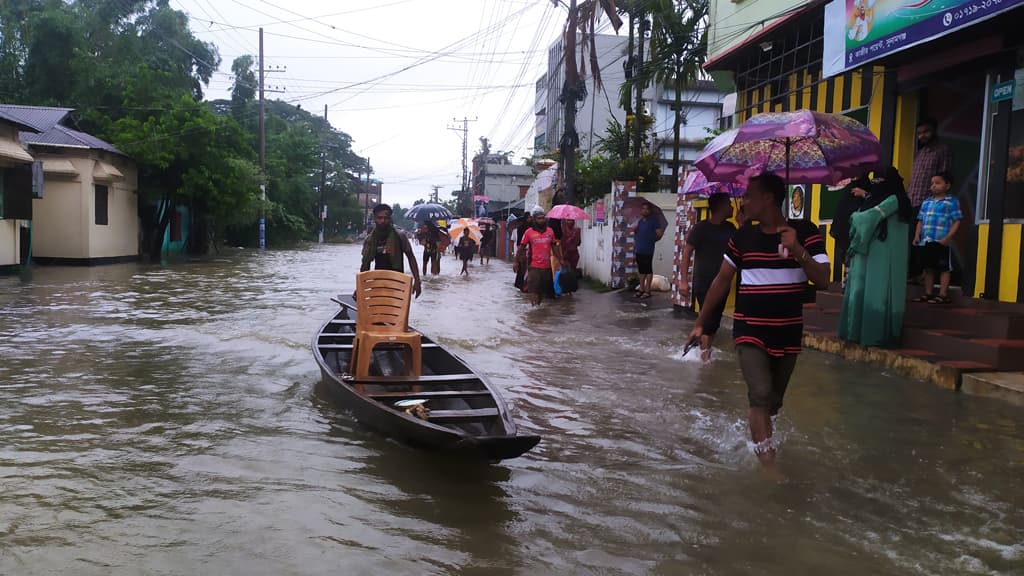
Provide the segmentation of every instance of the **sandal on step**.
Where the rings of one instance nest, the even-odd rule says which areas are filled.
[[[925,294],[911,300],[913,302],[925,303],[930,302],[935,297],[930,294]]]
[[[947,296],[938,295],[929,299],[928,302],[932,304],[951,304],[951,299]]]
[[[640,297],[642,299],[650,298],[652,296],[650,292],[643,292]]]

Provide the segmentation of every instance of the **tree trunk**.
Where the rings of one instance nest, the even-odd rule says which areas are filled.
[[[162,258],[163,239],[170,222],[172,214],[175,208],[172,199],[170,195],[165,195],[160,204],[164,209],[158,213],[158,218],[151,239],[151,248],[149,256],[151,262],[160,262]]]

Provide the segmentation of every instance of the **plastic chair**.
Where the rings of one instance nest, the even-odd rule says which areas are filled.
[[[368,376],[374,348],[380,344],[402,344],[407,350],[404,367],[406,376],[420,376],[422,356],[420,334],[408,328],[408,318],[412,293],[412,278],[406,274],[385,270],[361,271],[357,276],[356,296],[357,306],[357,321],[350,369],[354,377]]]

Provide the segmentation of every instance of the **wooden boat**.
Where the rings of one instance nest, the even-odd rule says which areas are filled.
[[[378,346],[374,351],[369,376],[356,379],[348,374],[355,331],[357,310],[355,301],[349,296],[338,296],[340,310],[319,329],[312,343],[313,354],[321,369],[322,381],[336,403],[351,412],[358,421],[380,433],[411,445],[428,449],[458,452],[495,461],[517,457],[536,446],[541,437],[532,435],[519,435],[507,407],[498,392],[480,375],[473,373],[460,358],[440,344],[422,334],[422,364],[420,377],[402,376],[404,355],[401,349]],[[425,400],[426,418],[418,416],[395,404],[410,400]]]

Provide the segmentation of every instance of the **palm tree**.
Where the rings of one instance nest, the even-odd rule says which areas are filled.
[[[707,52],[707,32],[708,0],[645,0],[646,11],[653,17],[649,42],[650,59],[641,63],[638,73],[622,86],[622,96],[628,98],[634,86],[643,89],[655,84],[664,86],[671,83],[674,91],[674,144],[672,168],[672,183],[677,182],[679,173],[679,143],[680,127],[685,118],[685,112],[682,108],[682,94],[684,87],[700,80]]]
[[[613,27],[617,32],[622,23],[615,6],[615,0],[584,0],[577,4],[577,0],[570,0],[569,12],[563,41],[565,76],[561,99],[566,108],[565,131],[560,142],[561,168],[565,184],[565,202],[572,203],[575,190],[575,156],[579,141],[575,126],[575,117],[577,102],[583,93],[580,83],[581,72],[585,75],[588,59],[591,66],[591,72],[596,88],[602,84],[598,60],[595,35],[598,22],[602,14],[608,17]],[[579,45],[579,60],[577,60],[577,31],[583,38]]]

